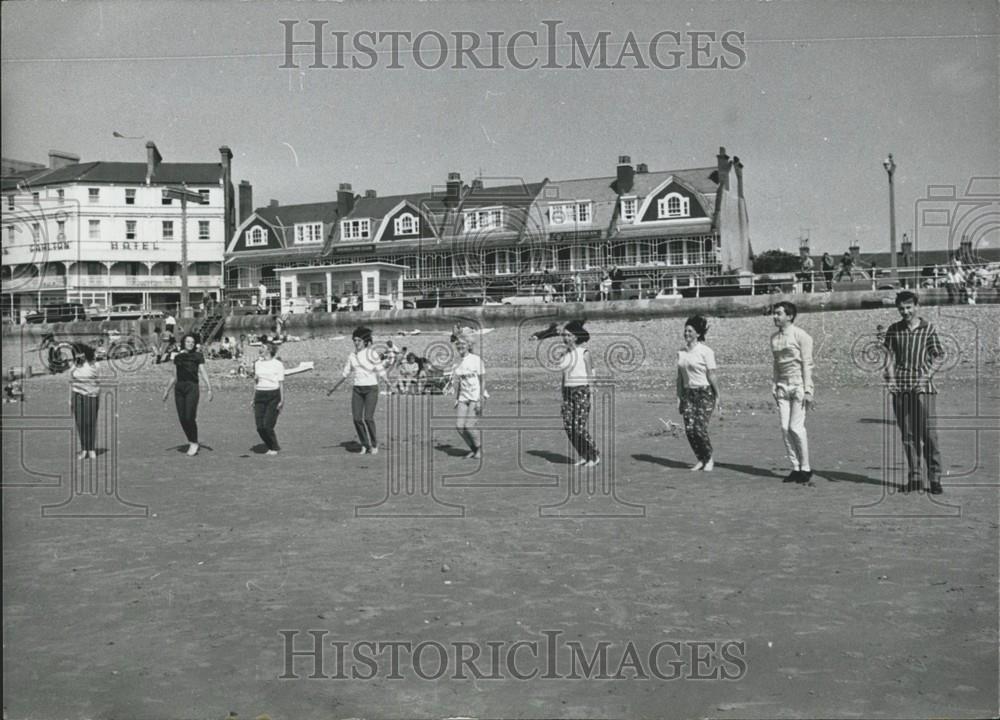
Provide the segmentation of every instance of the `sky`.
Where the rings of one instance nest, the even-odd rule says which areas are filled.
[[[808,233],[813,251],[841,252],[856,241],[864,253],[889,250],[889,192],[883,157],[894,154],[897,234],[919,232],[917,209],[929,186],[954,185],[960,197],[972,177],[1000,177],[1000,4],[996,1],[830,2],[825,0],[689,3],[578,0],[573,2],[306,2],[207,0],[37,2],[14,0],[0,4],[2,78],[0,140],[3,156],[46,163],[50,148],[77,153],[83,160],[144,161],[146,140],[155,141],[166,162],[216,162],[221,144],[233,148],[234,181],[250,180],[256,207],[274,198],[285,204],[334,200],[338,183],[351,182],[356,193],[372,187],[381,195],[423,191],[443,184],[452,170],[470,178],[565,179],[612,175],[622,153],[656,171],[715,165],[719,146],[742,160],[753,249],[796,249],[799,237]],[[539,33],[537,42],[520,35],[514,61],[540,60],[534,68],[521,70],[502,54],[497,68],[456,67],[454,46],[440,69],[423,69],[404,40],[397,70],[390,68],[389,44],[366,41],[381,53],[344,55],[372,68],[310,68],[312,49],[297,47],[296,68],[286,68],[283,20],[292,21],[295,39],[312,38],[311,19],[353,42],[361,33],[437,31],[453,46],[455,31],[477,36],[481,46],[506,45],[517,31]],[[611,66],[631,32],[647,68],[627,57],[618,68],[570,67],[571,31],[590,45],[606,30]],[[653,67],[647,44],[661,31],[679,32],[686,49],[678,68]],[[558,22],[555,47],[558,68],[542,68],[548,53],[545,21]],[[708,54],[697,57],[690,51],[691,32],[716,33]],[[741,55],[723,50],[720,39],[726,32],[742,33]],[[437,59],[437,41],[429,35],[418,56],[426,66]],[[333,35],[323,41],[326,65],[337,63]],[[658,58],[665,64],[673,46],[668,35]],[[996,229],[983,242],[1000,247]],[[716,59],[716,68],[690,67]],[[478,57],[490,65],[489,49]]]

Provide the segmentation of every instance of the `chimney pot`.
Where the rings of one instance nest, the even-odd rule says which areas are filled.
[[[457,181],[461,181],[461,176],[460,172],[448,172],[448,181],[451,182]]]
[[[355,199],[352,188],[352,184],[348,182],[339,183],[337,194],[337,212],[340,217],[346,216],[353,210]]]
[[[278,207],[280,202],[276,199],[271,198],[269,202],[269,207]]]
[[[645,163],[639,163],[636,167],[636,172],[640,174],[644,174],[648,173],[648,165]]]
[[[481,178],[475,178],[472,182],[472,189],[483,189],[483,182]]]
[[[352,190],[352,183],[340,183],[338,187],[338,191],[342,191],[351,192]]]
[[[628,155],[620,155],[618,159],[618,165],[626,165],[631,164],[631,157]]]
[[[366,189],[364,194],[365,198],[375,198],[377,197],[377,193],[375,189]]]

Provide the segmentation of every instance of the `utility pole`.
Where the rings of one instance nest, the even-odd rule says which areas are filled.
[[[181,203],[181,280],[180,314],[184,318],[193,318],[193,310],[190,306],[187,242],[187,204],[188,200],[198,204],[204,204],[205,200],[200,193],[189,190],[185,184],[181,187],[168,187],[163,189],[162,193],[165,198],[179,199]]]

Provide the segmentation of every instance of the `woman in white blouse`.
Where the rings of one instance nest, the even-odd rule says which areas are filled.
[[[454,388],[456,393],[455,407],[457,412],[456,429],[469,448],[466,458],[482,458],[481,439],[476,431],[477,419],[482,415],[482,400],[488,396],[484,386],[484,366],[480,357],[472,352],[472,343],[466,336],[458,334],[454,345],[461,360],[452,371],[449,386]]]
[[[597,466],[600,462],[600,457],[588,430],[591,405],[591,390],[590,386],[592,375],[591,359],[587,347],[590,337],[589,333],[584,327],[583,321],[573,320],[566,324],[562,331],[562,338],[567,350],[560,363],[562,371],[562,398],[561,413],[565,430],[573,447],[580,456],[575,465]]]
[[[253,405],[257,431],[267,448],[266,454],[272,456],[277,455],[280,450],[277,439],[275,428],[279,413],[283,407],[283,382],[285,378],[285,369],[282,361],[276,358],[277,348],[273,343],[266,343],[260,347],[260,355],[254,366],[255,390]]]
[[[342,373],[342,377],[328,392],[328,396],[337,390],[342,383],[350,377],[353,381],[352,406],[353,421],[361,446],[361,454],[378,454],[378,446],[374,416],[379,394],[379,378],[387,382],[384,362],[377,351],[372,347],[373,338],[371,330],[365,327],[357,327],[352,334],[355,351],[348,357]]]
[[[692,316],[686,322],[684,328],[685,347],[678,352],[677,371],[677,385],[678,407],[683,417],[686,435],[697,460],[690,470],[712,471],[714,467],[713,449],[708,432],[708,423],[714,409],[721,410],[721,400],[715,371],[717,367],[714,353],[704,342],[708,327],[707,320],[701,316]]]

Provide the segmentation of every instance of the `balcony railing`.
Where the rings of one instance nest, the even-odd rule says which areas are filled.
[[[103,288],[118,287],[141,288],[181,288],[181,278],[177,276],[139,275],[71,275],[69,277],[69,285],[81,288]],[[222,275],[197,275],[191,274],[188,280],[189,288],[219,288],[222,283]]]

